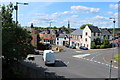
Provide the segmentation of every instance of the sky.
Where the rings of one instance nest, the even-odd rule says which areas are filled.
[[[118,2],[29,2],[28,5],[24,5],[20,4],[17,6],[19,6],[18,13],[18,20],[22,27],[23,26],[30,26],[32,22],[34,26],[41,27],[50,27],[50,21],[52,27],[56,26],[57,27],[66,26],[67,28],[68,21],[69,19],[71,28],[76,28],[76,29],[80,27],[81,25],[86,24],[92,24],[99,27],[100,28],[113,28],[113,19],[109,19],[110,17],[115,18],[116,22],[115,28],[116,27],[117,29],[118,25]],[[16,16],[15,15],[15,10],[13,13],[13,18],[15,21]],[[9,4],[9,2],[2,2],[2,4],[6,4],[5,5]],[[15,2],[12,3],[15,5]]]

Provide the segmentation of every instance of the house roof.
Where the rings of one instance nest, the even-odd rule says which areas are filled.
[[[101,35],[112,35],[108,30],[101,30],[101,34],[102,33]]]
[[[70,35],[66,34],[61,34],[57,37],[60,38],[64,38],[66,35],[68,37]]]
[[[78,29],[74,31],[70,34],[73,35],[82,35],[83,30],[82,29]]]
[[[102,32],[97,28],[99,27],[91,26],[87,26],[90,28],[91,32]]]

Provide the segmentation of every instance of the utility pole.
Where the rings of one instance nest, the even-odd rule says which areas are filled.
[[[68,28],[69,40],[69,46],[70,44],[70,21],[68,19]]]

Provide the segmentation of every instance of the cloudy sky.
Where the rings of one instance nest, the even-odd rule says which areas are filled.
[[[117,22],[116,23],[116,27],[118,27],[118,8],[118,3],[116,2],[29,2],[29,5],[26,6],[22,5],[19,4],[18,19],[18,20],[22,26],[30,26],[31,22],[32,24],[33,22],[34,26],[43,27],[49,27],[50,21],[51,23],[52,21],[51,26],[55,26],[59,27],[65,25],[63,26],[67,26],[67,23],[69,19],[72,28],[79,28],[81,25],[86,24],[92,24],[99,27],[100,28],[109,28],[113,27],[112,19],[111,21],[109,18],[110,17],[111,17],[115,18]],[[14,10],[13,17],[15,21],[15,12]],[[3,4],[9,4],[4,2],[3,2]],[[15,5],[15,2],[12,3]]]

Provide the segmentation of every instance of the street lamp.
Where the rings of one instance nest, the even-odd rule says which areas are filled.
[[[109,70],[110,68],[109,73],[110,73],[109,76],[110,80],[111,80],[111,76],[112,64],[113,61],[112,61],[114,58],[114,47],[113,49],[114,45],[112,45],[113,51],[112,57],[110,62],[110,66]],[[115,21],[116,23],[115,18],[110,17],[109,19],[113,19],[113,25],[114,23],[113,32],[113,42],[114,44],[115,32]]]
[[[16,26],[17,28],[18,20],[18,4],[28,5],[28,3],[22,3],[16,2],[16,6],[14,6],[14,8],[16,11]]]

